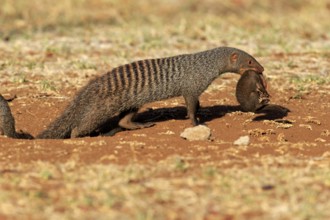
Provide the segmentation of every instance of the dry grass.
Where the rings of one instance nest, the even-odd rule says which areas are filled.
[[[142,1],[96,0],[92,1],[74,0],[41,1],[33,0],[0,0],[0,37],[0,94],[28,87],[39,93],[54,93],[65,97],[62,91],[69,87],[80,87],[93,76],[118,65],[141,58],[166,56],[226,45],[242,48],[257,56],[264,66],[271,85],[279,91],[295,90],[295,99],[312,90],[329,95],[330,63],[330,2],[326,0],[314,1],[269,1],[217,1],[213,0],[167,1],[158,0]],[[152,165],[129,164],[125,166],[94,164],[89,166],[72,161],[64,164],[54,164],[46,162],[37,162],[30,164],[0,164],[0,217],[44,219],[244,219],[330,219],[330,183],[329,154],[316,158],[298,158],[284,155],[258,158],[244,158],[247,166],[237,167],[229,161],[217,162],[211,166],[201,163],[199,167],[190,167],[189,158],[172,157]],[[6,89],[7,80],[15,83],[16,87]],[[220,86],[212,85],[215,90]],[[283,77],[290,79],[284,82]]]
[[[56,219],[60,218],[73,219],[217,219],[245,219],[249,218],[258,219],[325,219],[330,216],[328,199],[330,195],[330,169],[325,162],[329,157],[318,158],[309,162],[286,156],[281,157],[265,156],[259,159],[260,165],[247,164],[247,167],[221,169],[222,165],[228,165],[226,161],[196,169],[189,167],[189,158],[181,158],[176,156],[150,166],[135,164],[124,166],[98,164],[87,166],[73,161],[63,164],[53,164],[42,162],[38,162],[28,165],[11,165],[1,169],[0,183],[2,191],[0,199],[0,210],[3,215],[16,218],[27,217],[35,219]]]

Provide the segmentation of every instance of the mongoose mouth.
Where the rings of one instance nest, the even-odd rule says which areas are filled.
[[[241,68],[239,72],[240,75],[243,75],[243,73],[250,70],[251,72],[251,70],[262,75],[263,75],[263,69],[261,72],[260,69],[256,68]]]

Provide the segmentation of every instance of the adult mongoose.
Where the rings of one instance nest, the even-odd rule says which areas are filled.
[[[26,139],[32,139],[33,137],[29,134],[21,132],[20,133],[16,132],[15,127],[15,122],[14,118],[12,114],[9,106],[6,99],[0,94],[0,135],[4,135],[8,137]]]
[[[255,112],[264,107],[268,104],[270,95],[269,94],[266,89],[267,85],[263,75],[260,73],[256,72],[252,70],[246,70],[241,76],[237,84],[236,89],[236,97],[243,111],[250,112]]]
[[[125,129],[137,129],[152,126],[152,123],[141,123],[133,122],[134,117],[141,106],[151,102],[179,96],[183,96],[186,103],[188,115],[194,125],[198,124],[196,117],[196,112],[199,106],[199,96],[211,83],[216,78],[221,74],[227,72],[242,73],[247,70],[252,70],[261,73],[265,70],[251,55],[239,49],[228,47],[219,47],[207,51],[164,58],[142,60],[120,66],[92,80],[78,92],[75,97],[60,116],[56,119],[43,131],[35,138],[52,139],[68,138],[80,137],[88,135],[103,125],[111,118],[119,114],[120,119],[119,126]]]

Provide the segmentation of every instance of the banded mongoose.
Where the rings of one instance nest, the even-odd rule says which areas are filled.
[[[141,123],[133,122],[134,117],[141,106],[148,103],[173,97],[183,96],[187,107],[188,116],[191,120],[193,125],[197,125],[196,112],[199,106],[199,97],[204,90],[210,85],[213,80],[223,73],[227,72],[242,73],[247,70],[252,70],[261,73],[265,70],[251,55],[239,49],[228,47],[219,47],[207,51],[164,58],[143,60],[137,61],[120,66],[92,80],[78,92],[75,97],[60,116],[56,119],[43,131],[35,138],[50,139],[55,139],[81,137],[88,135],[103,125],[111,118],[119,114],[120,119],[119,126],[125,129],[135,129],[149,127],[154,123]]]
[[[268,104],[270,95],[269,94],[266,89],[267,85],[265,80],[263,74],[256,72],[252,70],[246,70],[241,76],[237,84],[236,89],[236,97],[243,111],[250,112],[255,112],[266,106]]]
[[[17,133],[15,129],[15,120],[12,114],[9,106],[6,99],[0,94],[0,135],[4,135],[8,137],[22,139],[31,139],[33,138],[30,134],[24,133],[23,132]]]

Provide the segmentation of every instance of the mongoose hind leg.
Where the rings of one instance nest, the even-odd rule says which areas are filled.
[[[197,96],[197,98],[193,96],[184,96],[184,97],[186,104],[187,108],[187,112],[188,116],[192,122],[192,125],[195,126],[199,123],[196,117],[196,113],[200,107],[199,101]]]
[[[102,134],[102,136],[113,136],[117,133],[127,129],[130,130],[142,128],[150,127],[154,125],[154,123],[140,123],[134,122],[132,121],[138,110],[139,109],[135,108],[120,113],[119,116],[120,120],[119,123],[119,127],[117,127],[113,129],[106,133]]]
[[[100,135],[103,136],[113,136],[117,133],[122,131],[126,129],[123,128],[121,127],[117,127],[113,129],[106,133]]]
[[[85,124],[82,123],[76,127],[72,129],[70,136],[70,138],[77,138],[87,136],[89,135],[99,127],[95,124],[89,124],[87,123]]]
[[[99,128],[106,122],[109,117],[102,111],[100,110],[99,112],[95,111],[90,111],[85,114],[80,120],[76,122],[77,125],[71,130],[71,134],[70,136],[71,138],[75,138],[87,136],[98,129]]]
[[[71,131],[70,138],[75,138],[79,137],[78,127],[76,127]]]
[[[120,115],[121,119],[119,122],[119,126],[126,129],[131,130],[137,129],[150,127],[156,125],[153,123],[149,122],[145,123],[133,122],[133,120],[137,113],[138,109],[131,109],[130,111],[126,111],[121,113]]]

